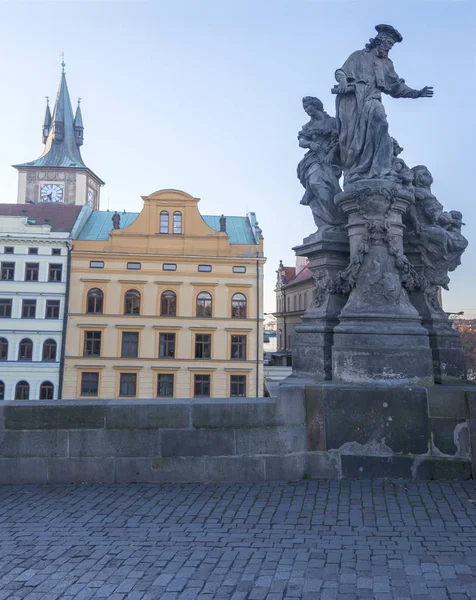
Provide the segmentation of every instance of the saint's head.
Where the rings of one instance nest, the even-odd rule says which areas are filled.
[[[302,104],[305,111],[311,118],[315,118],[320,116],[324,111],[323,103],[316,97],[307,96],[302,99]]]
[[[392,25],[381,24],[374,27],[377,31],[377,36],[371,39],[366,46],[366,51],[372,51],[380,57],[384,58],[387,57],[389,52],[395,43],[401,42],[403,38],[402,36]]]

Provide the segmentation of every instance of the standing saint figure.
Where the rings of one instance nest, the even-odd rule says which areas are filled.
[[[341,229],[345,222],[344,218],[334,203],[334,196],[340,192],[339,179],[341,175],[338,140],[335,119],[326,113],[322,103],[318,98],[307,96],[302,101],[304,110],[310,116],[310,121],[304,125],[298,135],[298,139],[300,147],[309,149],[297,166],[297,176],[306,190],[300,204],[310,206],[316,226],[320,231]]]
[[[388,122],[381,98],[382,91],[395,98],[416,98],[433,96],[433,87],[425,87],[419,90],[408,87],[395,71],[393,63],[388,57],[388,53],[395,43],[403,41],[402,35],[390,25],[376,25],[377,36],[371,39],[364,49],[353,52],[342,67],[336,71],[335,76],[338,83],[332,91],[337,94],[336,103],[336,117],[341,157],[342,168],[344,172],[344,184],[351,183],[360,179],[386,179],[392,170],[393,154],[393,143],[388,131]]]

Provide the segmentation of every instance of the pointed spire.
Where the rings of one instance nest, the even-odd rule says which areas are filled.
[[[84,128],[82,118],[82,114],[80,106],[81,98],[78,98],[77,102],[78,102],[74,120],[75,141],[78,147],[83,145],[83,136]]]
[[[46,96],[46,106],[44,118],[42,128],[42,138],[43,144],[46,144],[47,139],[50,131],[52,119],[49,104],[49,98],[50,97]]]

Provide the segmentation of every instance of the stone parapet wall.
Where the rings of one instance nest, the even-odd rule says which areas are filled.
[[[281,386],[278,399],[199,399],[182,401],[138,400],[28,402],[4,402],[0,408],[0,484],[39,483],[211,482],[298,480],[304,477],[334,479],[347,478],[468,479],[476,462],[476,392],[466,387],[437,386],[433,388],[361,389],[347,386],[294,384]]]

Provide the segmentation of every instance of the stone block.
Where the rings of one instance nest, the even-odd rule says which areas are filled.
[[[308,386],[305,390],[306,424],[306,442],[308,451],[322,451],[326,449],[326,428],[325,403],[323,391],[322,387],[312,387]]]
[[[466,480],[471,479],[471,460],[443,458],[425,458],[416,462],[416,467],[414,470],[414,478],[428,480]]]
[[[394,453],[413,454],[424,454],[428,453],[429,437],[428,408],[425,388],[411,387],[392,388],[384,386],[372,387],[361,387],[324,384],[323,388],[326,405],[326,431],[327,449],[337,449],[360,452],[367,454],[390,454]]]
[[[442,417],[467,418],[468,412],[466,396],[466,392],[464,388],[460,386],[453,386],[437,385],[428,388],[428,404],[430,417]]]
[[[189,401],[183,401],[149,400],[123,401],[120,400],[116,401],[109,401],[105,409],[105,427],[109,429],[127,429],[131,428],[138,429],[179,428],[184,428],[189,427],[190,421],[190,409],[191,405]]]
[[[43,484],[47,483],[47,458],[0,458],[0,484],[11,484],[15,485],[32,484]]]
[[[307,457],[306,474],[312,479],[341,479],[341,455],[336,452],[308,452]]]
[[[162,431],[162,456],[217,456],[234,454],[235,450],[234,434],[234,430],[230,429],[199,429],[195,430],[166,430]]]
[[[294,481],[302,479],[305,475],[306,459],[306,455],[304,452],[299,454],[292,454],[284,456],[265,456],[265,477],[266,481]]]
[[[103,483],[107,484],[114,483],[114,458],[52,458],[47,460],[48,468],[48,483],[61,483],[65,484],[72,483],[76,484],[87,483]]]
[[[445,455],[467,457],[469,456],[469,440],[468,423],[466,419],[446,418],[431,418],[430,423],[433,446],[433,452],[437,455],[440,453]]]
[[[341,455],[342,467],[342,476],[345,478],[370,479],[382,478],[401,479],[412,479],[412,467],[414,463],[414,459],[409,457],[387,456],[381,456],[347,455]]]
[[[168,457],[166,458],[117,458],[116,463],[116,482],[119,483],[186,483],[203,482],[207,481],[205,465],[205,458],[201,457]]]
[[[206,463],[207,481],[214,482],[258,482],[265,481],[265,461],[264,457],[254,457],[234,456],[232,457],[211,457],[206,459]]]
[[[17,401],[4,406],[5,429],[27,430],[52,429],[94,429],[104,427],[104,414],[105,402],[97,401],[77,401],[23,402]]]
[[[210,399],[195,401],[191,407],[192,413],[192,425],[196,428],[217,428],[240,427],[262,427],[278,425],[286,423],[279,423],[277,419],[277,405],[275,400],[262,399],[260,398],[255,400],[234,398],[225,400]]]
[[[99,429],[97,430],[74,430],[69,432],[69,455],[72,457],[110,457],[123,456],[127,457],[142,456],[152,457],[160,456],[160,434],[159,430],[124,429],[125,430]]]
[[[5,457],[33,458],[44,457],[67,457],[68,432],[55,430],[47,431],[26,431],[4,430],[0,432],[0,456]]]
[[[277,399],[276,412],[277,423],[281,423],[287,425],[300,425],[305,423],[306,414],[305,411],[305,385],[310,383],[307,379],[300,382],[298,378],[291,376],[286,379],[279,387]]]
[[[301,452],[305,450],[305,432],[304,427],[278,427],[274,428],[260,428],[236,429],[236,455],[276,454],[280,455],[297,452]]]

